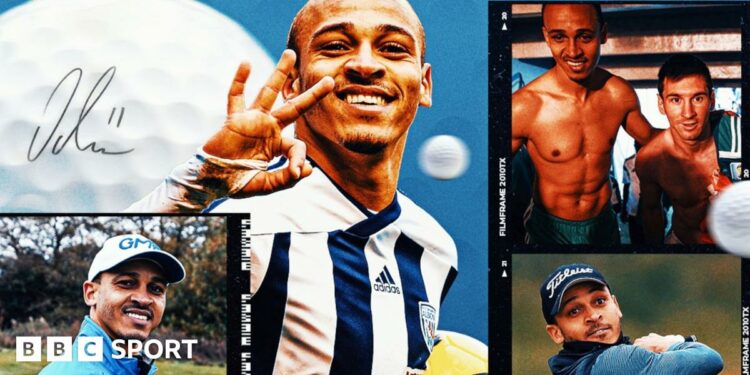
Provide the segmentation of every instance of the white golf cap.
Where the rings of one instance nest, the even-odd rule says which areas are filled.
[[[106,240],[101,249],[96,255],[91,264],[88,274],[88,280],[91,281],[102,272],[107,271],[125,262],[136,259],[144,259],[152,261],[159,265],[163,269],[165,278],[167,283],[176,283],[182,281],[185,277],[185,271],[183,266],[179,260],[170,254],[160,249],[158,245],[144,236],[136,234],[129,234],[112,237]]]

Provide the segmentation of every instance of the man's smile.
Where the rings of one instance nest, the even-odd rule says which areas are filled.
[[[381,86],[369,85],[354,85],[351,84],[343,86],[336,91],[335,94],[338,98],[345,101],[349,104],[382,105],[386,105],[396,99],[396,95],[392,93],[388,89]]]
[[[684,122],[680,124],[682,128],[689,131],[694,129],[698,126],[698,122],[696,121],[692,121],[694,122]]]
[[[149,321],[153,319],[153,314],[149,310],[136,308],[128,308],[122,309],[126,316],[127,316],[138,322],[142,322],[144,323]]]
[[[391,93],[388,89],[381,86],[369,85],[345,85],[335,92],[335,96],[340,100],[345,103],[348,108],[354,112],[364,112],[369,115],[375,114],[383,112],[388,108],[390,104],[396,100],[397,95]]]
[[[368,95],[356,95],[348,94],[345,99],[347,103],[352,104],[377,105],[381,106],[385,105],[385,100],[382,96]]]
[[[578,72],[582,71],[587,60],[584,58],[580,58],[582,59],[564,59],[564,60],[571,70]]]

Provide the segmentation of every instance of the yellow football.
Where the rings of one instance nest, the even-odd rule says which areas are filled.
[[[423,375],[465,375],[488,374],[488,349],[487,345],[469,336],[455,332],[447,331],[438,331],[434,346],[432,352],[427,361],[427,368]]]

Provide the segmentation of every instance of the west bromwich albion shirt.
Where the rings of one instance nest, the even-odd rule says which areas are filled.
[[[375,374],[405,374],[411,369],[423,369],[431,351],[439,317],[439,306],[457,273],[457,256],[454,241],[432,217],[401,193],[397,193],[391,204],[380,212],[374,213],[361,206],[335,185],[319,168],[315,167],[313,173],[292,188],[264,196],[238,200],[227,200],[212,208],[212,212],[251,212],[251,240],[252,372],[259,374],[326,374],[370,373]]]

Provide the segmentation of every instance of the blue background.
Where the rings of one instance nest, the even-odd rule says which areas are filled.
[[[459,263],[459,274],[442,307],[439,329],[462,332],[487,343],[488,329],[487,277],[488,273],[487,144],[487,2],[475,0],[465,1],[414,1],[413,5],[424,26],[427,38],[427,60],[433,66],[433,108],[420,110],[409,134],[400,179],[400,190],[434,216],[453,237],[458,247]],[[256,38],[275,61],[285,47],[287,32],[293,18],[305,1],[283,1],[283,7],[275,0],[220,1],[206,0],[204,2],[239,23]],[[446,181],[438,181],[422,173],[417,162],[418,149],[426,139],[437,134],[450,134],[461,138],[471,150],[471,163],[466,173],[457,179]],[[0,13],[25,1],[16,0],[0,1]]]

